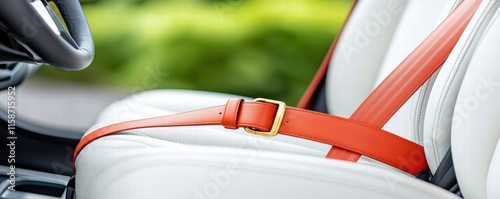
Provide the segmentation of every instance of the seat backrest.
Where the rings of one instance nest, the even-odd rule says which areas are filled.
[[[436,125],[440,132],[451,128],[451,145],[457,178],[465,198],[500,198],[500,148],[499,144],[500,130],[500,59],[498,55],[500,51],[500,13],[498,0],[485,1],[480,9],[481,15],[477,13],[475,17],[478,22],[475,26],[470,26],[468,31],[478,33],[462,39],[461,44],[466,47],[456,51],[450,56],[462,58],[454,62],[445,64],[442,71],[451,68],[459,74],[464,71],[463,80],[455,87],[459,87],[459,92],[448,94],[454,96],[456,100],[450,112],[444,112],[442,118],[449,118],[442,127]],[[451,74],[447,79],[452,79]],[[474,46],[474,48],[467,47]]]
[[[359,1],[355,7],[350,18],[346,24],[337,44],[334,55],[332,58],[327,76],[326,92],[327,100],[327,106],[329,113],[345,117],[349,117],[378,84],[414,49],[418,46],[447,15],[459,4],[460,0],[437,1],[427,0],[386,0],[377,2],[365,1]],[[425,107],[430,89],[419,89],[383,128],[388,131],[423,145],[423,132],[421,125],[423,117],[418,116]],[[428,81],[423,88],[432,88],[432,81]],[[432,170],[436,169],[433,164]]]
[[[500,70],[493,67],[500,64],[499,56],[494,56],[500,45],[500,19],[498,19],[498,2],[493,0],[484,0],[453,52],[439,71],[415,93],[384,127],[384,129],[423,145],[431,171],[434,173],[451,144],[458,181],[465,198],[500,198],[500,191],[493,187],[500,187],[500,151],[497,146],[500,133],[500,125],[496,120],[500,115],[500,92],[498,88],[500,83]],[[460,3],[459,0],[440,1],[414,0],[404,1],[388,0],[386,1],[359,1],[345,27],[336,47],[327,76],[326,92],[328,110],[331,114],[349,117],[374,88]],[[364,161],[373,161],[365,158]]]

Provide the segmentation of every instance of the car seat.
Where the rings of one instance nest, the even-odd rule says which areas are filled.
[[[131,130],[101,138],[87,145],[80,153],[76,161],[76,198],[193,198],[203,199],[214,198],[460,198],[456,194],[435,185],[415,178],[369,158],[364,157],[357,163],[324,158],[331,146],[312,141],[280,135],[271,139],[247,134],[242,130],[230,131],[220,127],[174,127]],[[460,191],[464,198],[500,198],[500,149],[496,147],[499,143],[500,129],[500,90],[500,69],[494,67],[500,63],[498,53],[500,26],[498,0],[484,0],[450,56],[440,70],[419,89],[391,119],[383,129],[420,144],[424,146],[427,161],[431,172],[435,173],[450,148]],[[460,2],[459,0],[436,1],[426,0],[383,0],[379,1],[357,1],[337,41],[325,81],[326,110],[331,114],[348,118],[369,94]],[[241,98],[233,95],[200,91],[176,90],[157,90],[138,93],[114,103],[102,112],[97,122],[87,133],[106,125],[128,120],[165,115],[223,104],[230,98]]]

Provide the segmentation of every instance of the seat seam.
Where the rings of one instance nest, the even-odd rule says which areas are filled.
[[[419,94],[419,99],[417,103],[419,103],[416,105],[421,105],[418,107],[419,111],[417,113],[416,111],[418,118],[417,122],[416,131],[418,136],[419,144],[422,144],[423,146],[423,140],[422,138],[422,143],[420,143],[420,139],[421,137],[420,132],[424,133],[423,132],[423,128],[422,130],[421,123],[423,126],[422,119],[423,121],[422,117],[424,117],[424,108],[423,103],[424,105],[425,96],[429,90],[430,86],[430,80],[431,79],[427,80],[426,86],[424,88]],[[420,100],[420,94],[423,94],[424,99]],[[431,77],[432,79],[432,76]]]

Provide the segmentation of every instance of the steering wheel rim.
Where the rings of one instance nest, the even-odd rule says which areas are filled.
[[[0,23],[6,31],[27,49],[32,55],[31,60],[37,63],[46,63],[64,70],[80,70],[85,68],[92,62],[94,54],[94,45],[89,26],[78,0],[53,0],[59,10],[68,29],[70,34],[66,32],[59,20],[54,19],[55,14],[45,0],[2,0],[0,3]],[[36,3],[43,6],[48,12],[44,13],[37,9]],[[53,21],[47,21],[47,16]]]

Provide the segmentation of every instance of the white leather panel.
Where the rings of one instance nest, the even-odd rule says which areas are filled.
[[[487,198],[486,193],[487,181],[490,177],[487,171],[493,166],[492,160],[495,149],[497,146],[500,135],[500,68],[498,67],[500,62],[500,56],[498,55],[500,43],[500,20],[496,15],[493,24],[488,28],[486,33],[480,40],[473,56],[471,60],[459,92],[453,116],[451,144],[453,153],[453,158],[459,184],[465,198]],[[497,3],[497,1],[491,1],[490,7]],[[498,182],[498,179],[492,179],[493,184]],[[492,13],[498,14],[499,10],[493,10]]]
[[[381,68],[379,72],[373,88],[381,83],[408,55],[425,39],[444,18],[439,18],[444,13],[443,17],[448,15],[451,8],[444,8],[446,1],[424,0],[426,1],[419,0],[415,1],[409,1],[399,24],[390,45]],[[410,119],[421,119],[411,117],[417,113],[411,111],[414,106],[425,106],[427,102],[426,93],[430,90],[424,89],[432,86],[432,81],[422,89],[419,89],[395,114],[386,124],[383,129],[418,143],[421,144],[422,135],[422,131],[415,131],[414,124]]]
[[[417,179],[368,165],[296,155],[261,151],[248,148],[189,147],[179,144],[150,138],[135,134],[123,134],[116,136],[108,136],[92,143],[83,150],[77,161],[77,198],[105,199],[114,198],[126,199],[147,198],[189,198],[202,199],[217,198],[221,199],[280,198],[378,198],[382,199],[397,198],[440,198],[458,198],[453,194]]]
[[[147,117],[152,117],[164,115],[165,111],[172,112],[181,112],[204,108],[210,106],[221,105],[226,103],[228,99],[237,98],[243,98],[247,101],[251,101],[251,98],[228,94],[208,92],[206,91],[192,91],[169,89],[168,91],[164,90],[156,90],[141,92],[129,96],[125,99],[116,102],[107,107],[99,116],[98,121],[114,122]]]
[[[346,24],[342,33],[339,38],[335,52],[332,58],[326,79],[326,92],[328,111],[332,114],[344,117],[349,117],[374,88],[374,83],[392,38],[399,23],[402,14],[406,7],[407,0],[382,0],[380,1],[359,1],[356,6]]]
[[[500,188],[499,190],[500,184],[500,140],[498,140],[496,148],[489,168],[487,180],[487,198],[491,199],[500,198]]]
[[[457,95],[468,66],[479,40],[487,28],[487,26],[493,17],[491,10],[496,10],[495,4],[488,5],[487,1],[478,10],[475,16],[471,21],[460,40],[446,62],[441,68],[440,72],[432,88],[429,101],[425,112],[424,133],[424,146],[428,163],[432,172],[436,170],[442,159],[450,147],[450,142],[452,122]]]

